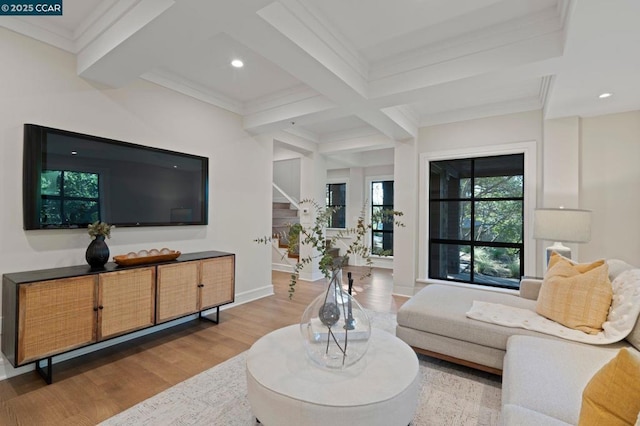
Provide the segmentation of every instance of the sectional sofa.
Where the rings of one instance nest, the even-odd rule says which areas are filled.
[[[636,320],[635,326],[629,335],[620,342],[604,345],[595,345],[574,342],[547,334],[521,328],[504,326],[471,319],[467,315],[475,301],[504,305],[535,312],[537,300],[542,280],[524,279],[518,294],[441,284],[430,284],[408,300],[398,311],[396,334],[418,352],[497,374],[503,374],[502,419],[504,425],[556,425],[577,424],[580,412],[583,389],[598,370],[615,356],[621,348],[626,347],[634,351],[640,350],[640,320]],[[634,267],[618,260],[609,260],[608,265],[609,277],[612,282],[619,274]]]

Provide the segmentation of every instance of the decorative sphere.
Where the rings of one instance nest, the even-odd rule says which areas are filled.
[[[320,308],[318,312],[318,316],[320,320],[324,325],[328,327],[332,327],[340,318],[340,311],[336,303],[331,302],[327,303],[324,303]]]

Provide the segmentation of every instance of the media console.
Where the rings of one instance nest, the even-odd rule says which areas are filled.
[[[52,381],[53,356],[197,313],[200,318],[209,319],[201,315],[204,310],[216,308],[216,318],[213,322],[218,323],[220,306],[234,301],[235,287],[235,254],[209,251],[181,255],[178,259],[172,261],[123,267],[109,262],[104,268],[92,269],[87,265],[3,274],[2,301],[3,316],[1,349],[14,368],[36,362],[36,369],[49,385]],[[46,360],[46,369],[41,365]]]

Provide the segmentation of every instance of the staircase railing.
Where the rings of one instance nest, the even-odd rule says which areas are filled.
[[[300,203],[290,196],[283,190],[274,182],[272,182],[272,186],[283,196],[287,199],[292,206],[295,207],[296,210],[300,210],[299,204]]]

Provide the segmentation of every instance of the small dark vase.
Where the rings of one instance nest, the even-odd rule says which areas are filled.
[[[105,235],[97,235],[87,248],[85,256],[87,263],[93,268],[98,268],[103,267],[107,263],[110,254],[109,249],[105,241]]]

